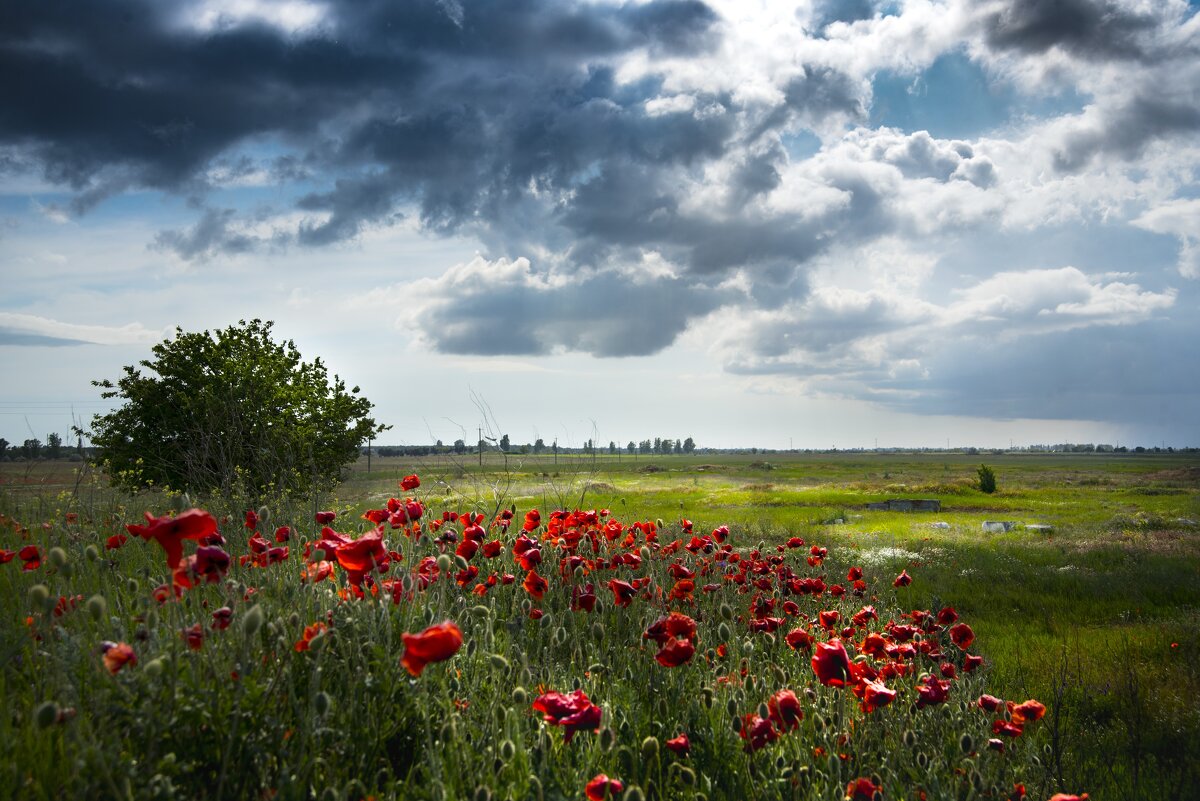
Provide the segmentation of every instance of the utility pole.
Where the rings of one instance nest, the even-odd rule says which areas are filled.
[[[479,465],[482,468],[483,440],[482,435],[482,431],[481,427],[477,427],[477,433]]]
[[[367,458],[368,456],[367,473],[371,472],[371,468],[372,446],[373,439],[370,435],[368,438],[368,445]]]
[[[557,439],[555,439],[553,443],[554,459],[554,464],[557,465],[558,461],[558,452]]]

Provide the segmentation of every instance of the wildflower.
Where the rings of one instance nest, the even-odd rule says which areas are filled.
[[[18,556],[23,562],[22,571],[32,571],[37,569],[41,566],[42,558],[42,551],[37,545],[28,545],[21,548],[18,552]]]
[[[576,690],[570,693],[549,692],[538,697],[533,703],[533,709],[543,713],[545,722],[563,727],[564,731],[564,742],[569,743],[576,732],[588,730],[595,731],[599,728],[603,713],[601,708],[592,703],[584,691]]]
[[[949,681],[938,679],[929,675],[918,688],[917,708],[944,703],[948,699]]]
[[[874,680],[872,681],[862,681],[853,686],[853,692],[860,700],[860,708],[866,714],[893,703],[898,693],[888,687],[880,681]]]
[[[811,663],[814,672],[823,685],[841,687],[849,684],[853,674],[853,669],[848,655],[841,640],[835,638],[828,643],[817,643]]]
[[[321,525],[328,525],[334,521],[336,517],[336,513],[332,511],[320,511],[315,514],[315,521]]]
[[[538,600],[542,599],[549,586],[547,581],[533,570],[530,570],[522,583],[523,588],[534,598]]]
[[[128,537],[124,534],[119,533],[110,536],[105,541],[105,546],[106,550],[111,550],[120,548],[128,541]]]
[[[1089,795],[1085,793],[1079,795],[1063,793],[1057,793],[1048,800],[1050,801],[1088,801]]]
[[[1040,720],[1044,715],[1046,711],[1046,707],[1038,701],[1030,699],[1018,705],[1014,706],[1011,710],[1011,716],[1014,722],[1020,724]]]
[[[215,630],[223,630],[228,628],[232,620],[233,612],[231,608],[227,606],[223,606],[212,613],[212,628]]]
[[[850,782],[847,787],[845,797],[851,801],[871,801],[875,794],[883,789],[869,778],[859,778]]]
[[[742,725],[739,735],[745,741],[744,750],[751,753],[780,738],[780,734],[775,728],[771,720],[755,714],[748,714],[743,718]]]
[[[452,622],[447,621],[431,627],[418,634],[403,633],[402,637],[405,649],[400,663],[414,676],[419,676],[428,663],[445,661],[455,654],[461,646],[463,641],[461,630]]]
[[[961,623],[949,629],[951,641],[962,650],[966,650],[974,640],[975,635],[970,626],[964,623]]]
[[[203,647],[204,632],[200,624],[198,623],[190,627],[183,629],[181,634],[190,650],[199,650]]]
[[[165,516],[156,518],[146,511],[145,515],[146,525],[129,524],[125,527],[129,533],[147,540],[153,539],[158,542],[165,552],[167,565],[172,571],[177,567],[182,557],[182,541],[187,540],[197,541],[217,532],[217,521],[212,515],[199,509],[190,509],[175,517]]]
[[[596,775],[592,780],[588,782],[585,789],[586,797],[591,801],[602,801],[606,798],[618,796],[624,789],[623,783],[615,779],[611,779],[606,775],[602,773]]]
[[[695,644],[690,640],[671,637],[662,647],[655,657],[659,664],[665,667],[677,667],[690,661],[695,652]]]
[[[908,586],[912,583],[912,578],[908,575],[906,570],[903,570],[901,574],[896,577],[893,582],[893,586],[897,588]]]
[[[400,488],[406,491],[410,491],[419,487],[421,482],[418,476],[414,475],[407,475],[399,483]]]
[[[690,750],[690,741],[686,733],[680,733],[677,737],[666,740],[664,744],[667,749],[681,756],[687,755]]]
[[[782,731],[788,731],[798,729],[804,716],[799,699],[791,689],[784,689],[775,693],[768,701],[769,716],[773,723]]]
[[[624,607],[629,606],[636,594],[636,588],[628,583],[617,579],[613,579],[608,582],[608,586],[613,593],[614,597],[614,602],[617,606]]]
[[[301,639],[294,644],[294,650],[299,653],[311,650],[311,642],[326,630],[327,626],[324,623],[316,622],[304,628]]]
[[[131,646],[125,643],[114,643],[110,641],[105,641],[100,644],[99,648],[105,667],[112,674],[116,674],[127,665],[136,666],[137,658]]]

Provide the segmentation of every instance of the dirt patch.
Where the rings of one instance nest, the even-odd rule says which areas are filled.
[[[749,469],[768,471],[776,469],[774,465],[765,461],[755,461],[748,465]]]
[[[638,469],[639,474],[640,473],[650,474],[664,472],[664,468],[653,464],[649,464]]]
[[[721,466],[713,464],[701,464],[694,467],[696,471],[706,472],[721,470]]]
[[[615,493],[616,489],[613,485],[605,482],[589,482],[584,486],[585,492],[600,493]]]
[[[767,492],[773,490],[775,485],[772,483],[754,483],[742,486],[744,491],[757,492]]]
[[[1146,475],[1147,481],[1179,484],[1196,487],[1200,485],[1200,467],[1188,467],[1156,471]]]

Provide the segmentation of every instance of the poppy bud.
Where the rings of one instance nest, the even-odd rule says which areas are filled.
[[[598,675],[606,672],[606,667],[601,663],[593,663],[587,667],[587,673],[594,675]]]
[[[85,551],[86,558],[90,561],[96,561],[99,557],[99,549],[94,545],[89,545]]]
[[[553,616],[547,612],[543,612],[541,616],[538,619],[538,621],[543,628],[548,628],[553,620]]]
[[[506,658],[499,654],[491,654],[489,657],[489,661],[494,668],[503,672],[507,672],[510,668],[510,664]]]
[[[622,797],[622,801],[645,801],[645,795],[641,789],[635,785],[628,788]]]
[[[723,642],[728,641],[732,636],[732,632],[728,624],[723,621],[718,627],[718,638]]]
[[[539,778],[534,775],[530,775],[529,780],[530,790],[534,792],[534,797],[540,801],[544,798],[542,784]]]
[[[675,772],[683,786],[693,787],[696,783],[696,773],[690,768],[677,763],[672,763],[671,770]]]
[[[902,736],[902,740],[905,746],[909,748],[913,748],[917,741],[915,733],[911,730],[905,730]]]
[[[28,593],[29,600],[34,607],[44,607],[48,604],[50,597],[49,588],[43,584],[35,584],[29,588]]]
[[[731,718],[730,727],[734,734],[741,734],[743,727],[743,721],[735,716]]]
[[[521,600],[520,608],[523,614],[527,616],[532,606],[531,601],[527,598]]]
[[[261,628],[265,620],[265,615],[261,607],[256,604],[249,609],[243,616],[242,621],[242,628],[247,637],[253,637]]]
[[[599,743],[601,750],[606,752],[611,750],[614,746],[616,742],[616,736],[613,730],[609,727],[603,727],[599,733]]]
[[[924,752],[918,752],[916,759],[918,765],[922,770],[928,767],[929,760]]]
[[[133,578],[129,578],[127,581],[127,587],[128,591],[132,594],[136,594],[139,590],[139,584],[137,580]]]
[[[328,642],[331,635],[324,629],[313,636],[308,642],[308,649],[313,652],[318,652],[323,649]]]
[[[475,617],[484,618],[490,617],[491,609],[484,605],[477,605],[471,608],[471,612]]]
[[[755,649],[755,645],[753,641],[747,638],[743,643],[742,647],[744,651],[748,653],[752,653]]]
[[[437,566],[441,574],[449,573],[453,569],[454,561],[449,554],[443,553],[436,558]]]
[[[256,513],[259,520],[264,526],[270,520],[270,509],[264,505],[258,509]]]
[[[757,713],[759,717],[766,719],[770,717],[770,711],[768,705],[764,702],[760,702],[757,709]]]
[[[482,785],[477,787],[473,795],[473,801],[491,801],[492,797],[491,790],[487,787]]]
[[[423,616],[426,624],[432,624],[434,619],[435,615],[434,611],[432,607],[425,607]]]
[[[469,563],[467,559],[460,555],[456,554],[454,558],[455,565],[457,566],[459,570],[467,570],[469,567]]]
[[[959,741],[960,748],[964,754],[970,754],[974,749],[974,743],[972,737],[968,734],[963,734]]]
[[[331,704],[331,698],[326,692],[322,691],[314,695],[313,703],[314,709],[318,716],[323,716],[329,711]]]
[[[145,674],[151,678],[156,678],[161,675],[165,667],[164,658],[160,657],[150,661],[145,666],[143,670]]]
[[[516,751],[516,747],[512,740],[506,739],[501,742],[499,751],[501,759],[506,762],[510,761],[515,757]]]
[[[293,612],[289,618],[289,622],[290,626],[294,628],[299,626],[300,622],[300,617],[297,612]]]
[[[101,594],[97,594],[89,598],[86,605],[88,613],[94,620],[99,621],[105,617],[107,610],[107,606],[105,598]]]
[[[644,759],[651,759],[657,756],[659,749],[659,743],[658,739],[652,736],[645,737],[641,744],[641,752]]]
[[[605,635],[605,628],[602,622],[597,621],[591,625],[591,634],[592,638],[599,641],[603,639]]]
[[[626,746],[620,746],[617,751],[618,764],[623,774],[627,774],[635,772],[636,764],[631,750]]]
[[[711,709],[714,702],[714,694],[712,688],[708,687],[704,687],[701,691],[701,701],[706,709]]]
[[[639,550],[639,554],[644,561],[649,561],[652,555],[650,550],[648,546],[643,545]]]
[[[518,686],[512,692],[512,696],[513,700],[516,704],[523,705],[528,702],[528,694],[524,687]]]
[[[737,702],[733,697],[727,698],[726,707],[727,714],[735,719],[739,719]]]
[[[58,721],[60,709],[57,704],[51,701],[47,701],[39,705],[34,712],[34,721],[39,728],[47,728],[54,724]]]

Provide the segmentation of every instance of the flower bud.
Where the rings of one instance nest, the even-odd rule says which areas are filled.
[[[28,596],[33,607],[38,608],[44,607],[48,604],[50,597],[49,588],[44,584],[39,583],[30,587],[28,591]]]
[[[97,561],[99,558],[99,549],[94,545],[89,545],[85,550],[85,556],[90,561]]]
[[[641,752],[644,759],[651,759],[657,756],[659,749],[659,742],[657,738],[653,736],[649,736],[644,738],[641,744]]]
[[[53,725],[58,721],[60,709],[58,705],[51,701],[41,703],[35,710],[34,715],[34,722],[40,728],[47,728]]]
[[[261,607],[256,604],[249,609],[244,615],[242,619],[242,627],[244,632],[247,636],[252,637],[259,631],[265,621],[265,615]]]
[[[89,614],[94,620],[99,621],[103,619],[107,613],[107,605],[106,600],[103,595],[97,594],[89,598],[86,603],[86,607]]]
[[[313,703],[314,709],[319,717],[327,714],[331,705],[331,698],[326,692],[322,691],[314,695]]]

